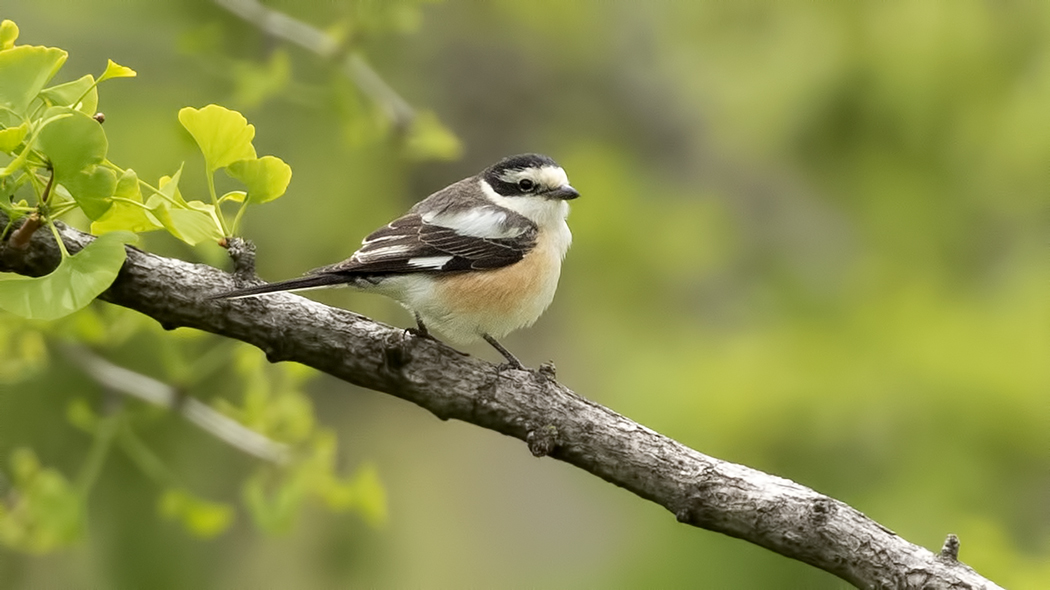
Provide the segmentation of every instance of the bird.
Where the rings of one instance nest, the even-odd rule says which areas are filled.
[[[570,201],[581,194],[570,184],[564,169],[548,156],[532,153],[506,157],[474,176],[459,181],[424,198],[399,217],[365,237],[360,247],[345,261],[311,270],[302,277],[220,293],[210,299],[233,299],[279,292],[341,286],[382,294],[400,303],[414,315],[417,335],[431,338],[430,327],[457,344],[484,340],[497,350],[513,369],[524,369],[524,365],[498,341],[513,331],[531,326],[552,303],[559,280],[562,262],[573,239],[567,221]]]

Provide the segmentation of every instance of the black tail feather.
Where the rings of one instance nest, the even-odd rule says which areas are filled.
[[[352,282],[351,278],[343,274],[319,274],[245,288],[208,296],[207,299],[231,299],[279,292],[299,290],[338,285]]]

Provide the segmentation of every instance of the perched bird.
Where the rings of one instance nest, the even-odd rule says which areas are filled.
[[[455,183],[435,193],[413,206],[407,213],[367,236],[358,250],[346,261],[313,270],[303,277],[219,294],[212,298],[238,298],[276,292],[344,285],[389,296],[413,312],[421,335],[427,336],[432,327],[453,341],[463,343],[484,339],[501,353],[514,368],[524,368],[518,359],[496,340],[517,329],[531,326],[552,302],[560,274],[561,264],[573,237],[566,223],[569,207],[567,201],[579,197],[562,168],[551,158],[537,153],[507,157],[478,174]]]

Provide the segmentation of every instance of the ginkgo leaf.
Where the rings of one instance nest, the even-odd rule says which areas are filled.
[[[146,204],[151,206],[151,211],[158,221],[175,237],[191,245],[210,240],[217,242],[224,237],[223,233],[214,213],[214,206],[197,201],[191,201],[187,204],[190,208],[173,207],[169,202],[151,199]]]
[[[21,143],[24,139],[29,129],[29,123],[23,123],[18,126],[0,130],[0,151],[7,153],[12,153]]]
[[[94,77],[90,75],[86,75],[76,80],[47,88],[40,92],[40,96],[52,106],[64,106],[73,108],[89,116],[96,112],[98,103],[98,94]]]
[[[144,204],[137,175],[132,169],[126,169],[117,183],[112,204],[104,215],[90,225],[92,233],[100,235],[114,231],[122,230],[141,232],[163,229],[162,225],[151,212],[148,206]]]
[[[0,105],[9,109],[18,115],[22,115],[33,100],[65,62],[68,54],[62,49],[22,45],[0,51]]]
[[[108,60],[106,71],[99,77],[99,82],[110,79],[119,78],[136,77],[137,73],[131,68],[118,64],[112,60]]]
[[[183,489],[167,489],[159,500],[158,505],[159,512],[166,518],[178,521],[188,531],[202,538],[212,538],[226,531],[233,522],[235,513],[233,507],[228,504],[209,501],[198,497]]]
[[[5,19],[0,24],[0,50],[4,50],[12,48],[19,34],[19,30],[17,26],[13,21]]]
[[[247,197],[249,203],[263,203],[274,200],[284,194],[290,181],[292,174],[291,167],[279,158],[272,156],[264,156],[260,158],[242,160],[231,163],[227,168],[227,174],[248,186]]]
[[[100,163],[105,159],[108,149],[108,140],[99,123],[87,115],[66,106],[48,108],[44,117],[52,119],[40,131],[33,147],[39,149],[50,160],[59,179],[70,178],[85,168]]]
[[[248,194],[244,191],[229,191],[223,195],[219,198],[219,202],[222,203],[227,201],[240,203],[244,201]]]
[[[256,153],[252,143],[256,129],[240,113],[212,104],[199,109],[187,107],[180,110],[178,116],[180,123],[193,137],[204,155],[209,172],[213,172],[239,160],[256,158]]]
[[[102,166],[92,166],[88,169],[82,170],[70,178],[62,178],[62,182],[84,213],[92,220],[98,220],[108,211],[113,202],[111,198],[117,186],[117,178],[115,172]]]
[[[71,544],[81,537],[85,523],[85,515],[83,499],[72,484],[58,470],[41,465],[34,452],[28,448],[18,448],[12,454],[8,464],[14,480],[12,490],[6,494],[8,501],[0,504],[0,544],[34,554],[46,553]]]
[[[134,241],[138,238],[131,232],[113,232],[97,238],[75,255],[64,257],[58,267],[50,274],[40,277],[13,277],[0,280],[0,308],[20,316],[32,319],[53,320],[66,316],[86,306],[110,286],[117,275],[126,257],[125,243]]]

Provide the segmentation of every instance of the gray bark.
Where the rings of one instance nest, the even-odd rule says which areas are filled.
[[[436,341],[422,338],[353,313],[289,294],[235,300],[208,300],[203,297],[243,286],[250,272],[250,252],[241,252],[242,269],[235,276],[209,266],[161,257],[128,246],[128,258],[115,283],[99,298],[149,315],[166,328],[191,327],[249,343],[263,350],[272,362],[297,361],[354,384],[390,394],[422,406],[443,420],[458,419],[525,441],[533,454],[565,461],[670,510],[680,522],[740,538],[834,574],[860,588],[943,589],[990,589],[999,587],[957,560],[958,540],[951,536],[939,555],[910,543],[848,505],[788,480],[702,454],[580,396],[553,380],[553,370],[521,371],[503,368],[457,352]],[[0,244],[0,270],[34,276],[48,273],[59,261],[59,252],[50,231],[36,231],[25,251]],[[92,239],[89,235],[64,226],[60,229],[69,250],[76,252]],[[0,228],[7,222],[0,213]]]

